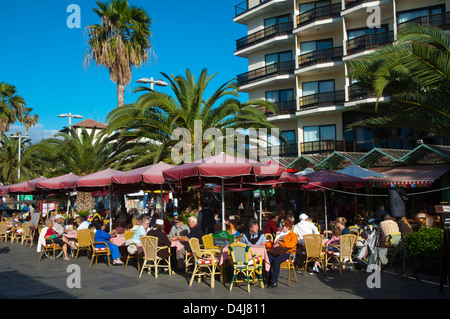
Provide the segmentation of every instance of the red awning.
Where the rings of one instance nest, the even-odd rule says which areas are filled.
[[[162,173],[163,170],[175,167],[175,166],[167,164],[161,162],[159,163],[139,168],[126,172],[124,172],[117,176],[113,174],[112,178],[113,182],[119,184],[136,184],[140,183],[151,184],[156,184],[160,185],[166,183]]]
[[[49,190],[56,191],[54,190],[59,190],[63,187],[61,187],[61,183],[65,181],[68,181],[80,178],[80,177],[72,173],[68,174],[43,180],[38,180],[30,181],[28,182],[29,186],[38,190],[43,190],[41,191]]]
[[[32,181],[26,181],[2,187],[1,194],[13,193],[30,194],[35,190],[34,187],[29,186],[29,182],[40,181],[48,179],[44,177],[39,177],[39,178],[31,180]]]
[[[369,180],[372,187],[383,188],[399,187],[406,188],[427,187],[431,187],[433,182],[450,170],[450,164],[436,164],[432,165],[426,165],[408,166],[396,167],[389,170],[384,170],[382,173],[388,177],[377,178],[373,178]]]
[[[185,185],[196,185],[202,183],[221,183],[224,179],[229,184],[244,182],[257,182],[276,178],[282,174],[283,170],[282,166],[262,163],[248,159],[230,156],[222,152],[221,154],[190,163],[186,163],[163,171],[164,178],[170,182],[181,182]]]

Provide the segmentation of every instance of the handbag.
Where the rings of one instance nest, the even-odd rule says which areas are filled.
[[[268,250],[267,249],[267,253],[273,256],[281,256],[288,252],[290,248],[279,246],[276,247],[272,248]]]

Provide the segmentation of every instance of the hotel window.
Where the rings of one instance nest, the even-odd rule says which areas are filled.
[[[313,9],[320,7],[331,5],[331,1],[317,1],[319,2],[314,2],[299,4],[299,13],[301,14]]]
[[[303,134],[304,136],[303,141],[306,142],[311,142],[325,140],[336,140],[336,125],[324,125],[322,126],[307,126],[303,127]]]
[[[366,35],[377,33],[381,33],[386,32],[388,31],[388,27],[387,25],[383,25],[379,28],[366,28],[350,30],[348,32],[348,40],[349,40],[360,37]]]
[[[304,82],[302,85],[302,96],[306,96],[321,93],[329,92],[333,92],[334,90],[334,80],[324,80],[326,81],[322,81]]]
[[[300,46],[301,52],[301,54],[303,54],[319,50],[325,49],[329,49],[333,47],[333,43],[332,39],[326,39],[322,40],[304,42],[301,42]]]
[[[266,100],[275,103],[280,102],[284,102],[293,101],[294,99],[294,94],[293,89],[286,89],[288,90],[284,90],[268,91],[265,94],[265,96]]]
[[[267,54],[265,57],[265,60],[266,66],[282,62],[292,61],[292,52],[290,51],[286,51],[284,52],[275,53],[271,54]]]
[[[274,25],[291,22],[290,15],[283,15],[281,16],[264,19],[264,27],[266,28]]]
[[[400,24],[416,18],[429,15],[438,13],[442,13],[444,10],[444,6],[436,6],[432,7],[417,9],[405,12],[402,12],[398,13],[397,23]]]

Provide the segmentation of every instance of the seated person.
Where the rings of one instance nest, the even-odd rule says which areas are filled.
[[[276,256],[269,254],[268,255],[271,266],[270,270],[268,274],[269,286],[271,288],[277,287],[278,278],[280,273],[280,265],[289,258],[290,252],[295,253],[297,249],[298,237],[293,231],[293,222],[289,219],[284,219],[281,225],[282,227],[280,233],[276,237],[274,241],[274,248],[279,246],[283,247],[287,249],[286,253],[280,256]]]
[[[169,238],[172,238],[178,236],[186,236],[190,231],[189,227],[183,223],[183,219],[180,217],[181,218],[174,219],[175,223],[172,227],[168,235]]]
[[[87,220],[85,216],[80,216],[79,219],[79,223],[77,229],[77,230],[90,229],[91,227],[91,222],[88,220]]]
[[[167,235],[165,234],[164,229],[164,221],[161,219],[157,219],[155,222],[155,226],[147,232],[147,236],[151,236],[159,238],[158,239],[158,247],[165,246],[171,247],[171,242]],[[168,249],[158,250],[157,256],[161,258],[165,259],[169,257],[170,255],[170,250]]]
[[[123,263],[120,259],[120,253],[117,245],[114,244],[109,242],[111,238],[111,234],[106,233],[105,231],[106,227],[103,221],[97,220],[94,224],[95,230],[96,228],[95,238],[95,242],[106,242],[111,252],[111,256],[113,260],[113,265],[123,265]],[[98,248],[104,248],[105,246],[103,243],[101,244],[96,244],[95,247]]]
[[[255,219],[251,219],[249,222],[249,229],[243,233],[241,240],[241,242],[247,245],[259,245],[264,243],[267,241],[263,232],[259,230],[259,226],[257,221]]]
[[[181,235],[175,236],[170,239],[173,240],[178,240],[184,244],[186,248],[179,249],[176,253],[177,264],[178,270],[182,272],[185,268],[185,259],[186,251],[191,251],[189,244],[189,239],[194,238],[199,239],[199,243],[201,246],[202,242],[203,232],[201,227],[198,223],[196,216],[191,216],[188,220],[189,227],[191,228],[190,232],[185,236]]]
[[[62,248],[64,257],[63,259],[66,260],[71,260],[68,257],[67,251],[69,244],[73,250],[77,248],[74,245],[70,244],[69,240],[65,237],[57,232],[57,231],[53,229],[54,223],[55,222],[51,219],[47,219],[45,223],[46,227],[41,232],[45,232],[44,239],[45,239],[45,243],[46,245],[54,243],[54,244],[58,245]]]

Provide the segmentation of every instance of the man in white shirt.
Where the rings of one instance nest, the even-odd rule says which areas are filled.
[[[303,235],[308,234],[319,234],[319,232],[316,226],[311,222],[307,220],[308,216],[307,215],[302,213],[299,218],[300,218],[300,222],[295,225],[293,229],[293,232],[297,234],[298,238],[298,243],[302,245],[303,245],[304,241],[303,240]]]

